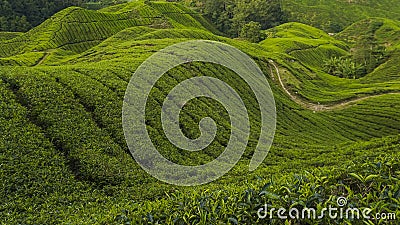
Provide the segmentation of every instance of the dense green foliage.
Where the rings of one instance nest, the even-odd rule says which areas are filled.
[[[360,71],[363,69],[359,67],[350,59],[348,58],[340,58],[334,57],[325,62],[324,68],[327,73],[343,78],[351,78],[355,79],[361,76],[362,74]]]
[[[202,13],[223,33],[231,37],[236,37],[241,36],[242,30],[248,24],[253,22],[260,24],[261,29],[267,29],[283,23],[286,19],[281,7],[280,1],[276,0],[190,0],[188,4],[192,6]]]
[[[74,7],[63,10],[27,33],[0,33],[0,223],[9,224],[281,224],[391,224],[398,220],[365,221],[332,219],[300,220],[257,219],[257,210],[265,204],[275,207],[297,208],[314,207],[318,210],[328,205],[336,206],[337,197],[347,197],[349,206],[372,209],[373,213],[394,213],[398,218],[400,214],[399,150],[400,146],[400,74],[399,70],[400,56],[399,21],[384,19],[368,19],[354,24],[335,36],[331,36],[316,28],[299,23],[288,23],[260,32],[267,38],[259,44],[218,36],[218,31],[199,14],[177,3],[150,1],[135,1],[92,11]],[[218,128],[216,139],[203,151],[191,153],[177,148],[166,139],[160,120],[162,102],[175,85],[193,76],[211,76],[225,81],[240,94],[249,112],[251,131],[248,147],[240,162],[227,174],[211,184],[185,188],[168,185],[156,180],[139,167],[129,154],[122,129],[121,112],[126,87],[133,73],[140,64],[155,52],[173,44],[192,39],[204,39],[220,41],[237,47],[252,57],[264,72],[274,94],[278,116],[275,140],[267,158],[256,171],[248,172],[248,165],[254,151],[260,131],[260,114],[256,99],[249,87],[237,74],[222,66],[199,62],[185,64],[171,70],[160,79],[152,90],[146,109],[146,122],[149,134],[160,152],[170,160],[187,165],[197,165],[206,163],[218,156],[227,144],[231,127],[226,110],[216,101],[206,98],[197,98],[186,104],[180,116],[181,127],[185,135],[191,138],[199,137],[198,122],[207,115],[215,120]],[[333,58],[366,59],[360,56],[371,56],[377,62],[365,71],[362,78],[352,79],[325,72],[324,63]],[[329,109],[319,108],[318,103],[333,106]],[[368,37],[374,37],[368,44],[359,44]],[[298,105],[293,96],[307,103]],[[372,52],[363,53],[372,43]],[[252,37],[247,30],[242,36]]]
[[[161,224],[216,224],[221,221],[230,224],[290,224],[294,223],[309,224],[327,224],[331,223],[344,224],[364,224],[352,218],[332,218],[315,219],[321,212],[322,208],[337,207],[337,198],[346,195],[348,199],[347,206],[357,207],[361,210],[373,206],[371,216],[375,218],[376,213],[396,210],[399,206],[400,185],[398,176],[399,162],[398,156],[380,157],[373,161],[356,161],[357,164],[347,165],[343,168],[327,169],[316,169],[299,174],[291,174],[279,177],[274,177],[267,180],[261,180],[255,185],[250,185],[244,190],[226,190],[212,191],[208,190],[200,192],[183,193],[179,192],[168,195],[168,201],[161,201],[145,207],[160,209],[149,212],[138,207],[125,211],[116,217],[115,221],[119,223],[129,222],[136,224],[156,223]],[[280,220],[276,214],[271,218],[269,213],[265,219],[258,219],[258,209],[263,208],[265,204],[274,209],[282,208],[289,209],[297,208],[300,213],[306,208],[315,208],[318,214],[304,214],[311,217],[305,220],[293,219]],[[387,222],[385,220],[377,218],[374,224]],[[393,218],[399,215],[399,211],[394,215],[384,214]]]
[[[240,37],[248,40],[252,42],[257,42],[261,41],[262,38],[261,27],[260,23],[251,21],[243,26],[240,35]]]

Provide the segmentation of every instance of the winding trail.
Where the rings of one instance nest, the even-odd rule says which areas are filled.
[[[309,102],[307,102],[301,99],[290,92],[286,87],[283,81],[282,80],[279,69],[275,62],[273,60],[269,60],[269,63],[275,68],[277,77],[279,81],[280,85],[288,96],[295,102],[300,105],[315,112],[318,111],[330,111],[332,110],[344,108],[349,106],[353,104],[367,99],[386,95],[391,94],[400,94],[400,90],[399,92],[390,92],[382,94],[373,95],[361,97],[353,99],[344,100],[341,102],[336,104],[328,105],[316,104]]]
[[[46,54],[40,59],[40,61],[36,63],[37,64],[33,66],[38,66],[42,64],[48,57],[52,53],[51,49],[50,51],[43,52]]]

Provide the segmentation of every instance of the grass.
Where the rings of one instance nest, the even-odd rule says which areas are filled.
[[[396,21],[384,20],[384,25],[374,31],[377,39],[392,43],[388,60],[365,77],[357,80],[338,78],[323,72],[321,63],[332,56],[349,55],[356,42],[351,37],[366,31],[364,22],[351,26],[336,37],[331,37],[321,30],[299,23],[288,23],[266,31],[268,38],[259,44],[225,38],[207,30],[200,16],[175,3],[137,1],[96,11],[88,11],[77,8],[66,9],[31,31],[0,42],[3,50],[0,62],[0,127],[2,135],[0,145],[0,177],[3,182],[0,186],[0,222],[6,224],[43,224],[60,223],[83,224],[197,224],[258,224],[282,224],[279,220],[257,220],[257,209],[266,202],[276,207],[320,207],[335,203],[337,197],[346,196],[352,205],[373,208],[374,212],[393,212],[399,215],[399,203],[398,158],[400,121],[398,117],[400,94],[383,94],[399,91],[397,41],[392,35],[385,35],[385,31],[397,32]],[[173,44],[192,39],[216,40],[233,45],[253,57],[265,74],[274,93],[278,115],[275,140],[268,156],[260,168],[253,172],[248,172],[248,167],[260,130],[260,114],[254,95],[245,82],[227,68],[207,63],[189,63],[173,69],[161,78],[151,93],[147,107],[147,123],[149,132],[159,151],[173,161],[188,165],[197,165],[210,161],[220,154],[229,139],[230,124],[228,115],[221,105],[210,99],[199,98],[186,105],[180,119],[183,132],[189,137],[196,137],[201,134],[197,128],[198,121],[206,116],[214,118],[218,126],[218,136],[205,151],[190,153],[178,149],[166,140],[160,121],[160,112],[163,99],[177,83],[194,76],[211,76],[225,81],[240,93],[249,112],[252,130],[246,152],[239,163],[227,174],[215,182],[198,187],[181,188],[161,183],[143,171],[130,156],[122,131],[121,110],[126,87],[133,73],[142,62],[156,51]],[[313,111],[294,102],[281,87],[270,60],[276,62],[284,84],[303,101],[325,104],[333,104],[363,96],[371,97],[347,106],[328,111]],[[286,223],[314,224],[357,223],[343,220],[292,221]],[[143,24],[132,21],[154,21]],[[164,21],[168,26],[162,27]]]

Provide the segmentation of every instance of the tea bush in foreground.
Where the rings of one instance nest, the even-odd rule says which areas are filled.
[[[158,203],[152,203],[145,205],[138,204],[134,207],[115,217],[115,224],[141,223],[150,224],[392,224],[400,215],[400,182],[399,178],[400,154],[379,157],[373,160],[357,161],[345,167],[315,169],[297,174],[287,174],[262,181],[263,186],[251,185],[243,191],[233,189],[216,191],[208,190],[200,192],[186,193],[179,192],[168,195],[167,199]],[[338,210],[338,217],[332,219],[326,212],[324,218],[317,218],[321,215],[321,210],[330,206],[339,209],[358,208],[360,212],[366,208],[371,208],[370,219],[364,219],[361,213],[358,220],[356,214],[348,213],[349,217],[340,215]],[[316,209],[315,220],[312,213],[304,218],[300,215],[300,219],[279,219],[277,211],[280,207],[287,210],[295,208],[302,214],[303,209]],[[348,200],[345,206],[339,207],[337,201],[340,197],[344,197]],[[259,209],[264,208],[266,203],[268,207],[268,215],[263,220],[264,212],[260,213]],[[392,217],[387,220],[374,218],[378,213]],[[269,209],[275,208],[271,218]]]

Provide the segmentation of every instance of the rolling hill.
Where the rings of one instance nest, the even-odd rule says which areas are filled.
[[[282,224],[279,220],[257,220],[257,209],[265,203],[278,207],[320,207],[336,204],[337,197],[346,196],[350,205],[373,208],[374,212],[389,212],[400,216],[399,204],[400,190],[399,174],[400,118],[399,41],[396,35],[399,31],[399,21],[378,18],[359,21],[333,37],[319,29],[300,23],[292,22],[264,31],[269,38],[258,44],[222,37],[203,17],[177,3],[150,1],[135,1],[95,11],[73,7],[63,10],[39,26],[24,34],[0,34],[0,122],[1,126],[0,157],[0,222],[6,224],[224,224],[252,224],[261,223]],[[255,172],[248,172],[248,166],[260,134],[261,115],[257,102],[248,84],[232,71],[219,65],[198,62],[185,64],[171,70],[158,81],[152,91],[147,105],[146,124],[150,135],[163,155],[172,161],[187,165],[203,164],[217,157],[227,144],[231,130],[229,116],[222,106],[212,99],[198,98],[185,105],[180,121],[183,132],[189,137],[196,138],[201,134],[197,123],[207,115],[218,123],[217,137],[205,151],[189,153],[175,147],[166,139],[161,122],[162,102],[175,85],[191,77],[208,76],[223,80],[240,94],[248,110],[251,123],[250,140],[243,158],[230,172],[214,183],[197,187],[178,187],[165,184],[148,175],[132,158],[125,141],[121,118],[123,101],[127,85],[138,66],[155,52],[173,44],[194,39],[214,40],[229,44],[243,51],[253,58],[264,72],[274,94],[277,110],[277,128],[274,143],[266,160]],[[340,78],[324,72],[323,63],[335,56],[350,56],[362,35],[372,35],[379,44],[387,47],[387,60],[361,79]],[[357,221],[324,218],[316,222],[321,224],[358,223]],[[316,221],[307,220],[287,222],[291,224],[308,224]]]
[[[213,30],[217,32],[208,22],[197,14],[177,4],[168,4],[164,2],[153,2],[146,4],[141,1],[137,1],[131,3],[124,8],[118,9],[112,8],[108,10],[96,11],[88,10],[76,7],[71,7],[58,13],[37,27],[20,36],[3,41],[0,45],[0,57],[5,58],[18,55],[24,59],[24,54],[29,54],[28,57],[31,58],[36,54],[36,63],[46,53],[56,49],[61,54],[74,54],[83,52],[99,44],[106,39],[129,27],[143,26],[159,28],[181,28],[192,29]],[[3,65],[13,62],[17,65],[31,65],[35,62],[20,60],[14,60],[12,58],[4,61]]]
[[[324,30],[327,32],[339,32],[354,23],[371,17],[379,17],[397,20],[400,19],[400,5],[398,1],[392,1],[386,0],[382,1],[360,0],[307,0],[303,1],[289,0],[285,0],[281,2],[283,8],[288,14],[290,22],[291,21],[301,22]]]

